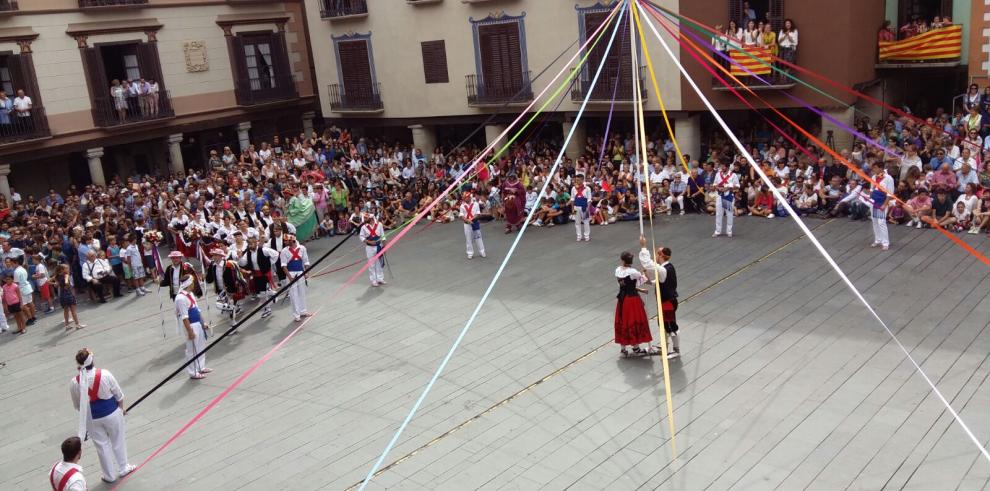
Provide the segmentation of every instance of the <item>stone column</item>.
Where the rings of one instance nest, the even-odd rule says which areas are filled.
[[[313,120],[315,117],[315,112],[310,111],[302,114],[303,131],[307,138],[311,135],[314,130],[313,124]]]
[[[6,197],[8,204],[12,204],[11,197],[11,191],[8,179],[8,175],[10,174],[11,170],[11,164],[0,164],[0,194]]]
[[[238,137],[240,150],[244,150],[248,148],[250,144],[250,138],[249,131],[252,127],[250,121],[240,123],[236,126]]]
[[[680,149],[683,154],[688,154],[691,160],[697,160],[703,163],[703,156],[700,155],[700,142],[701,138],[700,115],[682,117],[674,119],[674,132]]]
[[[830,129],[833,133],[834,149],[839,152],[844,149],[851,150],[853,136],[834,123],[823,117],[822,124],[821,133],[819,137],[822,142],[827,144],[828,132]],[[855,121],[855,114],[853,106],[848,108],[841,108],[829,109],[822,111],[828,116],[851,127],[854,127]]]
[[[180,144],[183,140],[183,134],[172,134],[167,137],[168,150],[170,161],[170,172],[177,174],[182,173],[185,171],[183,158]]]
[[[92,183],[101,186],[105,186],[106,182],[104,176],[101,158],[104,154],[104,150],[103,147],[97,147],[86,150],[85,154],[87,159]]]
[[[420,149],[423,155],[428,158],[431,156],[436,146],[436,134],[434,126],[412,125],[408,127],[412,133],[413,143],[414,147]],[[487,135],[487,128],[486,130],[486,137]]]
[[[505,131],[507,125],[501,124],[490,124],[485,126],[485,131],[486,143],[490,144],[500,135]],[[503,144],[507,141],[507,137],[500,140],[499,148]]]
[[[565,150],[565,155],[573,160],[577,160],[583,153],[586,141],[586,134],[584,122],[579,122]],[[562,123],[563,137],[566,138],[574,125],[574,121],[566,120]]]

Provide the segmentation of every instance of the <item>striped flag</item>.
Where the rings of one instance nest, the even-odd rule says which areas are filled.
[[[913,61],[934,60],[958,58],[961,56],[962,38],[962,25],[953,25],[943,28],[931,30],[925,33],[906,39],[898,41],[879,41],[879,58],[880,62],[899,61]]]
[[[731,50],[731,57],[734,63],[731,69],[731,74],[735,76],[748,76],[752,74],[759,75],[767,75],[771,73],[771,69],[770,65],[773,59],[771,54],[767,49],[755,46],[745,46],[745,51]]]

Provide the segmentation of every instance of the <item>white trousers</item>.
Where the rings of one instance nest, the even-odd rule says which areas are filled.
[[[124,471],[129,464],[127,455],[125,423],[122,409],[118,407],[114,412],[107,416],[95,420],[90,418],[87,423],[87,430],[90,438],[94,444],[103,474],[109,480],[114,480]],[[81,403],[88,403],[86,400]],[[116,462],[116,469],[113,467]]]
[[[187,362],[193,358],[198,353],[205,349],[206,343],[206,335],[200,322],[190,324],[195,336],[194,340],[189,340],[187,335],[184,329],[181,330],[186,339],[185,344],[185,358]],[[187,373],[191,376],[195,375],[206,367],[205,353],[197,358],[195,362],[191,363],[186,367]]]
[[[575,224],[576,236],[578,240],[583,239],[590,239],[590,233],[591,229],[590,224],[590,216],[581,208],[575,206],[575,212],[574,216],[575,220]]]
[[[873,230],[874,234],[874,242],[885,246],[889,246],[889,238],[886,217],[876,218],[878,217],[872,217]]]
[[[288,290],[294,318],[298,318],[307,313],[306,306],[306,289],[305,279],[301,279],[294,283]],[[288,278],[290,280],[302,274],[298,272],[291,272],[290,270]]]
[[[473,257],[475,251],[474,244],[476,241],[479,254],[483,256],[486,254],[484,244],[482,239],[481,230],[473,230],[471,224],[463,224],[466,243],[466,251],[468,258]]]
[[[682,211],[684,210],[684,199],[683,195],[679,195],[675,197],[672,195],[666,198],[665,203],[669,210],[672,209],[672,204],[676,201],[679,210]]]
[[[9,330],[9,325],[5,314],[0,309],[0,332]]]
[[[734,215],[731,202],[726,202],[720,197],[716,199],[716,213],[715,234],[721,234],[722,232],[723,217],[725,217],[726,227],[726,234],[732,234],[732,231]]]
[[[371,266],[368,269],[370,281],[374,284],[384,282],[384,271],[381,262],[381,257],[373,262]],[[366,257],[369,259],[374,257],[378,252],[376,246],[366,246]]]

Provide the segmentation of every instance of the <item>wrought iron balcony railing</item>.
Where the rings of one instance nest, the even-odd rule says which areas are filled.
[[[381,95],[381,83],[372,85],[372,90],[368,91],[352,91],[349,93],[339,84],[329,84],[328,91],[332,112],[373,112],[382,111],[384,107]]]
[[[523,103],[531,101],[534,97],[530,79],[530,71],[523,71],[520,77],[490,77],[486,78],[473,74],[466,76],[466,87],[468,103],[473,106],[495,105],[509,103]]]

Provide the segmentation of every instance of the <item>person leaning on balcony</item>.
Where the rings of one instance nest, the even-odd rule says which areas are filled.
[[[110,93],[118,118],[122,121],[126,120],[127,106],[126,95],[126,89],[123,87],[118,79],[114,79],[111,83]]]
[[[798,34],[798,30],[793,20],[789,19],[785,19],[783,28],[779,32],[777,39],[780,49],[780,58],[790,63],[794,63],[796,51],[799,39]]]
[[[31,98],[25,94],[24,89],[17,89],[17,96],[12,103],[18,119],[17,122],[17,126],[25,130],[33,130],[33,121],[31,117],[31,111],[33,107],[33,102]]]
[[[772,24],[764,24],[762,33],[759,39],[760,43],[760,46],[768,50],[773,56],[777,56],[779,51],[777,40],[777,34],[773,31]]]
[[[13,102],[4,90],[0,90],[0,136],[8,135],[12,133],[11,128],[11,113],[13,110]]]
[[[139,103],[141,115],[146,117],[151,114],[150,103],[150,86],[144,78],[142,78],[136,83],[138,92]]]
[[[880,28],[878,32],[878,42],[891,42],[896,40],[896,35],[893,31],[891,23],[889,20],[885,20]]]
[[[131,115],[136,115],[140,114],[139,97],[138,81],[125,80],[123,84],[127,92],[126,94],[127,98],[128,112]]]

